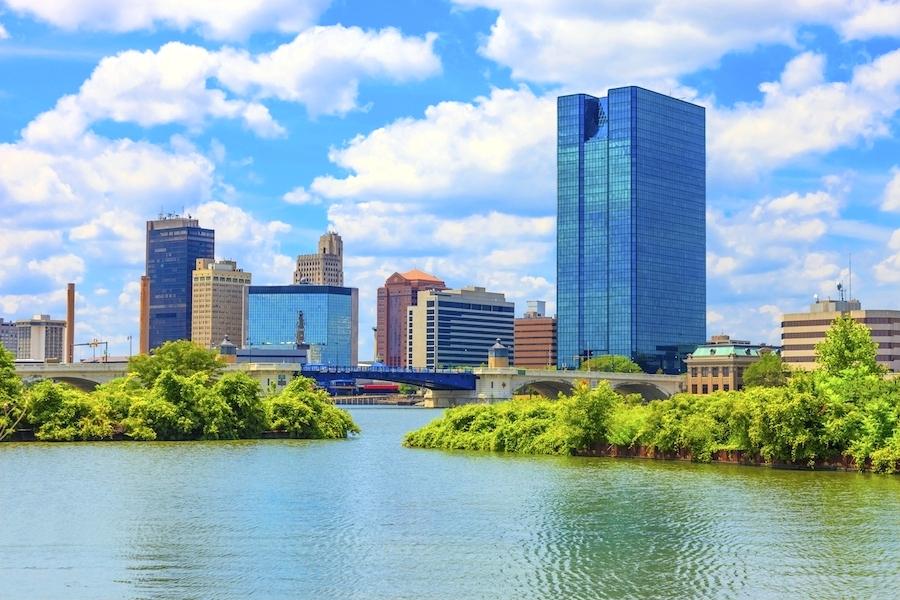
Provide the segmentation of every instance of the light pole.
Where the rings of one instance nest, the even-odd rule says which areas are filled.
[[[132,356],[132,335],[129,334],[127,337],[129,344],[129,360]]]

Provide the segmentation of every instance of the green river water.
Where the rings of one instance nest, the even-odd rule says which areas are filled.
[[[403,449],[402,434],[440,415],[436,410],[360,408],[351,411],[364,433],[353,440],[158,443],[0,444],[0,516],[4,538],[0,548],[0,599],[190,598],[433,599],[755,598],[900,598],[900,477],[838,472],[797,472],[763,468],[619,459],[529,457]]]

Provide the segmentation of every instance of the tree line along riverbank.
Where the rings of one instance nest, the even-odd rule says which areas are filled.
[[[308,439],[343,438],[360,430],[347,412],[334,406],[328,394],[307,378],[297,377],[279,393],[263,390],[258,382],[244,373],[223,373],[225,365],[213,351],[202,349],[187,341],[167,342],[152,355],[135,357],[130,360],[128,375],[100,386],[92,392],[84,392],[68,385],[47,381],[25,386],[15,373],[12,355],[0,346],[0,441],[20,430],[31,430],[35,439],[45,441],[80,441],[113,439],[150,440],[244,439],[262,437],[266,434]]]
[[[748,387],[743,390],[706,395],[678,394],[668,399],[644,403],[638,395],[622,396],[605,383],[594,388],[578,387],[572,395],[554,400],[519,399],[492,405],[468,405],[447,410],[442,417],[405,436],[404,444],[411,447],[545,454],[599,454],[617,456],[680,457],[702,462],[725,458],[729,461],[775,463],[798,466],[847,465],[891,474],[900,470],[900,382],[889,378],[876,361],[877,347],[866,328],[847,317],[836,320],[817,350],[819,366],[812,372],[787,372],[779,359],[777,367],[785,377],[761,378],[777,384]]]

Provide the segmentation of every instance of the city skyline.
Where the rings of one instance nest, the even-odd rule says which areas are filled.
[[[344,237],[346,285],[360,288],[360,331],[368,332],[375,321],[375,291],[391,273],[415,268],[440,275],[452,289],[474,284],[508,295],[520,313],[528,299],[546,299],[555,315],[555,96],[579,91],[603,96],[608,88],[636,83],[707,107],[708,163],[708,332],[776,343],[780,313],[803,310],[814,294],[833,295],[834,282],[846,276],[847,255],[853,252],[854,294],[868,306],[893,307],[900,275],[900,169],[897,112],[900,107],[900,53],[890,17],[876,17],[866,4],[809,8],[723,9],[713,18],[701,7],[674,8],[665,2],[599,16],[576,12],[574,18],[599,39],[609,26],[627,32],[661,31],[650,43],[622,42],[588,48],[555,33],[568,16],[548,6],[526,12],[499,1],[397,7],[388,13],[366,3],[318,3],[299,18],[280,6],[213,22],[201,15],[182,17],[150,12],[143,22],[97,16],[89,29],[78,6],[64,19],[52,7],[0,12],[0,204],[0,316],[13,321],[37,313],[64,314],[66,281],[78,282],[77,340],[109,339],[111,353],[126,354],[129,335],[137,336],[137,299],[143,260],[143,222],[160,212],[189,212],[217,233],[217,258],[233,258],[261,284],[289,284],[296,256],[312,249],[322,232],[332,227]],[[373,61],[364,64],[336,50],[371,48]],[[690,25],[673,39],[663,32],[672,20]],[[360,357],[372,357],[372,336],[360,335]],[[272,81],[261,64],[280,68],[284,81]]]

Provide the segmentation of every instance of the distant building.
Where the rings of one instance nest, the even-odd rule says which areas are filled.
[[[816,367],[815,345],[825,339],[825,335],[833,320],[842,315],[848,315],[857,322],[865,325],[870,329],[872,338],[878,345],[877,361],[891,371],[900,371],[900,310],[863,310],[858,300],[817,300],[810,307],[809,312],[783,314],[781,326],[783,357],[790,367],[810,370]]]
[[[245,344],[255,357],[259,351],[284,350],[303,350],[307,346],[309,363],[339,366],[356,366],[358,359],[358,290],[354,288],[313,285],[284,285],[280,286],[250,286],[248,290],[248,334]],[[237,354],[239,363],[248,353],[242,351]]]
[[[62,362],[64,358],[64,345],[66,324],[66,320],[54,320],[45,314],[34,315],[30,320],[16,320],[17,338],[17,360],[22,360],[48,362]]]
[[[226,260],[215,260],[203,258],[197,260],[195,269],[192,274],[192,327],[191,340],[206,348],[219,347],[225,337],[237,347],[244,347],[247,307],[247,291],[251,281],[251,273],[238,269],[236,261]]]
[[[556,330],[556,318],[545,316],[545,301],[528,301],[528,307],[523,317],[515,319],[514,326],[514,344],[515,366],[529,368],[544,368],[557,365]]]
[[[407,348],[408,306],[416,306],[419,292],[425,290],[444,290],[447,286],[443,281],[434,276],[419,270],[413,270],[403,273],[394,273],[386,281],[384,286],[378,289],[377,300],[376,359],[388,366],[401,367],[407,366]]]
[[[514,320],[514,304],[507,301],[502,293],[487,292],[483,287],[467,287],[455,290],[428,290],[419,292],[417,305],[408,307],[407,365],[419,368],[442,368],[458,366],[479,366],[487,363],[488,351],[498,340],[508,348],[513,348]],[[514,356],[508,356],[511,363]]]
[[[767,352],[780,352],[778,348],[761,344],[752,344],[748,341],[731,339],[728,335],[716,335],[708,343],[698,346],[696,350],[685,359],[687,369],[685,382],[687,391],[694,394],[705,394],[720,391],[742,390],[744,370]]]
[[[167,216],[146,222],[146,274],[148,281],[147,331],[146,338],[151,351],[168,340],[191,340],[192,292],[192,274],[199,258],[214,259],[214,231],[200,227],[196,219]]]
[[[509,358],[510,354],[509,349],[502,344],[499,339],[488,351],[488,359],[487,364],[488,368],[506,368],[510,366]]]
[[[6,321],[2,318],[0,318],[0,345],[12,353],[14,357],[16,356],[18,351],[17,344],[18,337],[16,324],[14,322]]]
[[[320,237],[317,252],[312,254],[301,255],[297,257],[296,267],[293,279],[294,284],[303,284],[337,286],[344,286],[343,267],[343,246],[341,236],[334,232],[328,232]]]
[[[604,98],[581,94],[558,97],[558,164],[557,277],[558,365],[562,368],[577,368],[585,358],[606,354],[630,356],[647,372],[680,372],[682,355],[706,339],[706,195],[705,110],[701,106],[634,86],[610,89]]]

